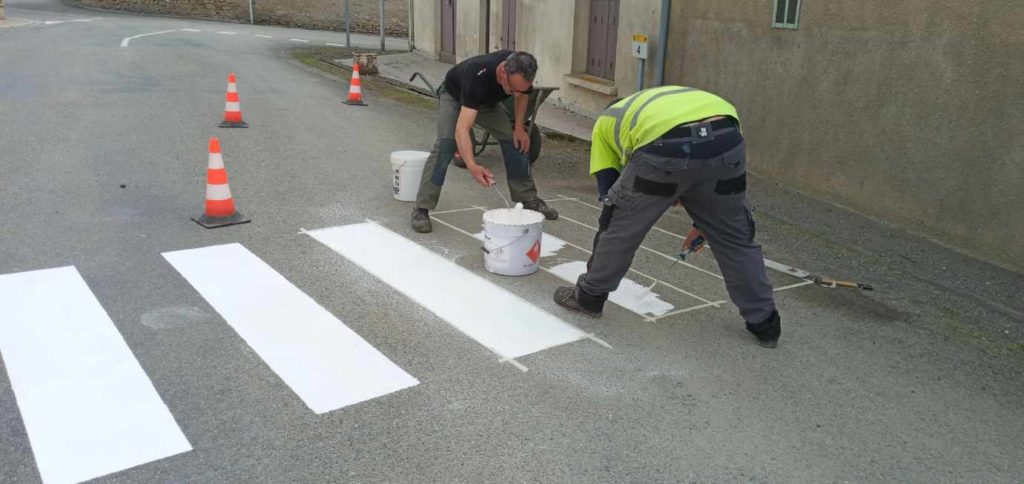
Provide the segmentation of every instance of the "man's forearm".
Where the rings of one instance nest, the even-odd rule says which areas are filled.
[[[456,129],[455,138],[458,150],[463,160],[467,166],[472,166],[476,164],[475,160],[472,140],[468,129]]]

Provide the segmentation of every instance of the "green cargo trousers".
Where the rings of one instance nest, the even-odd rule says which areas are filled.
[[[416,204],[416,208],[434,210],[437,205],[448,167],[458,149],[455,138],[455,129],[462,105],[452,97],[442,88],[439,93],[439,105],[437,126],[438,138],[422,172]],[[515,148],[512,138],[513,124],[502,106],[480,107],[475,124],[487,131],[498,140],[503,155],[510,197],[513,202],[520,202],[538,197],[527,154],[521,152]]]

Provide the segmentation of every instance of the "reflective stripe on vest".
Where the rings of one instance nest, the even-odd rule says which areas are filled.
[[[630,155],[624,152],[621,140],[621,131],[626,113],[631,106],[645,91],[640,91],[629,97],[624,105],[620,107],[610,107],[603,112],[602,116],[606,115],[615,117],[614,136],[616,146],[620,152],[625,156]],[[655,100],[665,96],[684,93],[697,90],[693,88],[680,87],[655,94],[649,98],[636,110],[631,121],[630,129],[635,128],[640,114],[649,104]]]

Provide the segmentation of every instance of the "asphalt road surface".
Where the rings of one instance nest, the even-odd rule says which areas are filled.
[[[0,31],[0,367],[0,482],[72,481],[133,482],[461,482],[900,481],[923,482],[1018,482],[1024,475],[1024,283],[1021,276],[757,178],[750,187],[766,256],[781,264],[875,284],[875,293],[817,287],[773,271],[784,328],[776,350],[757,347],[729,302],[710,253],[668,269],[688,221],[677,211],[665,216],[639,253],[624,288],[643,288],[658,277],[657,298],[626,294],[597,321],[564,312],[550,295],[586,257],[598,213],[584,164],[586,144],[550,138],[535,171],[543,195],[564,217],[547,223],[541,272],[522,278],[487,273],[479,243],[482,209],[504,204],[453,167],[431,235],[408,229],[410,204],[393,199],[389,154],[397,149],[429,150],[435,136],[430,103],[379,93],[365,108],[341,105],[348,84],[292,59],[289,48],[344,43],[344,34],[80,10],[49,0],[10,0],[6,14],[22,23]],[[202,212],[210,136],[219,137],[234,199],[251,223],[208,231],[189,220]],[[247,129],[221,129],[227,73],[235,72]],[[504,182],[496,148],[481,157]],[[376,38],[353,36],[360,45],[377,46]]]

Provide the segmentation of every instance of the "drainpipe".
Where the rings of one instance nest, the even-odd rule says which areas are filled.
[[[484,0],[485,5],[484,12],[484,42],[482,55],[489,52],[490,38],[490,0]]]
[[[382,53],[386,52],[385,37],[385,13],[384,0],[380,0],[379,5],[379,17],[380,45],[380,52]]]
[[[408,0],[408,43],[409,51],[411,52],[415,50],[414,32],[414,0]]]
[[[668,29],[669,27],[671,0],[661,0],[661,12],[660,21],[654,78],[655,86],[662,86],[664,83],[664,70],[666,57]]]

